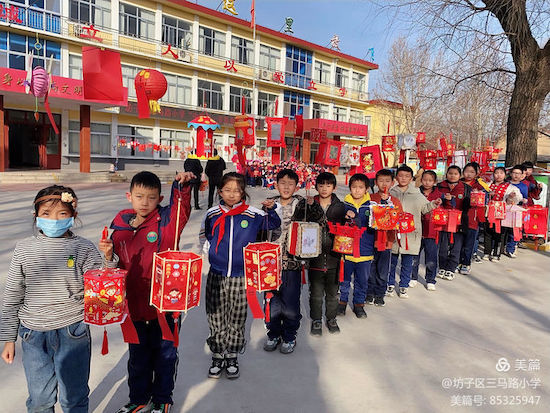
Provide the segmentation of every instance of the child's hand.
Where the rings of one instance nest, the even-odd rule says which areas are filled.
[[[449,201],[452,200],[453,196],[449,193],[447,193],[443,196],[445,196],[445,199]]]
[[[350,210],[351,211],[347,211],[346,216],[347,219],[354,219],[356,216],[355,212],[354,212]]]
[[[181,172],[176,175],[175,180],[179,182],[181,184],[188,182],[192,179],[194,179],[197,177],[191,172]]]
[[[379,191],[381,199],[382,200],[388,200],[390,195],[389,194],[387,191]]]
[[[432,201],[432,202],[435,207],[439,207],[442,203],[442,199],[440,198],[438,198]]]
[[[313,205],[314,201],[314,197],[310,196],[307,196],[307,204],[309,205]]]
[[[275,205],[275,201],[273,200],[266,200],[262,202],[262,205],[267,209],[272,209]]]
[[[12,364],[15,357],[15,343],[13,342],[6,342],[3,349],[1,356],[4,361],[8,364]]]
[[[107,261],[112,261],[113,255],[113,244],[112,240],[107,238],[108,239],[101,239],[99,242],[99,249],[104,255]]]

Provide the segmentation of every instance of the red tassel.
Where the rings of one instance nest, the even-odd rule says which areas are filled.
[[[173,344],[176,349],[179,345],[179,332],[178,319],[180,314],[179,312],[175,312],[174,314],[173,312],[174,326],[174,333],[173,331],[174,341],[173,339],[174,344]]]
[[[409,236],[405,235],[406,239],[405,245],[405,249],[408,251],[409,250],[408,237]]]
[[[171,332],[164,314],[161,312],[157,310],[157,317],[162,334],[162,339],[170,341],[174,341],[174,338],[172,332]]]
[[[514,227],[513,229],[514,241],[520,241],[522,236],[521,229],[520,227]]]
[[[270,322],[270,301],[273,296],[273,294],[269,292],[267,294],[266,292],[266,297],[265,316],[265,322],[268,323]]]
[[[495,223],[495,229],[496,233],[501,233],[501,220],[496,220]]]
[[[344,258],[343,255],[340,262],[339,277],[339,282],[343,282],[344,280]]]
[[[348,178],[349,176],[346,172],[345,177],[345,184],[347,187],[348,183]]]
[[[454,234],[453,232],[449,233],[451,234],[450,237],[450,243],[453,244],[454,244]]]
[[[104,326],[104,331],[102,347],[101,354],[104,355],[108,354],[109,350],[108,345],[108,337],[107,332],[105,327]]]
[[[262,310],[256,294],[256,290],[252,287],[248,286],[246,291],[248,304],[249,304],[254,319],[260,319],[264,318],[264,314]]]
[[[436,236],[435,240],[436,244],[439,244],[439,239],[440,231],[436,231]]]
[[[305,264],[302,265],[301,274],[301,279],[302,285],[305,285],[306,283],[306,279]]]
[[[121,329],[123,336],[124,342],[134,344],[139,344],[139,338],[134,324],[131,319],[129,315],[127,315],[124,321],[121,325]]]

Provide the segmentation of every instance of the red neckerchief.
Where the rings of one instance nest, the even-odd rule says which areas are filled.
[[[225,218],[228,216],[234,216],[246,211],[249,206],[243,202],[242,204],[238,206],[233,208],[226,212],[225,212],[220,204],[220,209],[222,213],[217,219],[214,224],[212,230],[212,235],[214,235],[214,231],[219,224],[219,231],[218,238],[216,246],[216,254],[220,242],[224,235],[225,231]]]
[[[505,193],[509,185],[509,183],[508,182],[504,182],[499,184],[497,184],[493,182],[490,186],[491,191],[494,192],[494,196],[493,196],[492,200],[499,201],[503,201]]]

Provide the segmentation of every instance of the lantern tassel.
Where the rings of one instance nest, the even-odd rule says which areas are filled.
[[[45,98],[44,102],[44,106],[46,110],[49,120],[53,128],[56,135],[59,135],[59,130],[55,121],[52,114],[48,99],[48,95],[46,95]]]
[[[301,275],[301,279],[302,285],[305,285],[306,283],[306,279],[305,264],[302,264]]]
[[[173,331],[174,341],[173,339],[174,344],[173,344],[176,349],[179,345],[179,330],[178,319],[180,314],[179,312],[175,312],[174,314],[173,312],[174,326],[174,333]]]
[[[129,315],[127,315],[125,319],[121,325],[121,329],[123,337],[124,342],[131,344],[139,344],[139,337],[136,328]]]
[[[105,327],[104,326],[104,331],[103,338],[101,354],[104,355],[108,354],[109,350],[108,345],[108,337],[107,332]]]
[[[262,310],[256,294],[256,292],[253,287],[248,286],[246,291],[247,299],[249,305],[254,319],[260,319],[264,318],[264,314]]]
[[[265,322],[268,323],[270,322],[270,302],[273,295],[271,292],[267,292],[269,293],[266,293],[266,297],[265,314]]]
[[[344,281],[344,257],[342,256],[340,261],[339,276],[339,281],[340,283]]]

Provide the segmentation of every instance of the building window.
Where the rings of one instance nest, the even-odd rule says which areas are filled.
[[[111,125],[99,123],[91,123],[90,128],[91,132],[91,154],[98,155],[111,156]],[[80,121],[69,121],[69,154],[79,154],[80,134]]]
[[[259,92],[258,97],[258,116],[266,116],[273,117],[278,115],[275,112],[275,103],[278,97],[277,95],[270,94],[262,92]]]
[[[253,41],[234,36],[232,36],[231,43],[231,58],[241,64],[250,65],[254,64],[253,51],[254,53],[253,45]]]
[[[138,67],[127,65],[121,65],[122,73],[123,86],[128,89],[128,97],[136,98],[135,86],[134,82],[136,77],[140,70]]]
[[[366,89],[366,75],[361,73],[356,72],[352,72],[352,89],[358,92],[364,92]]]
[[[225,54],[225,34],[221,32],[201,26],[199,32],[199,51],[206,55],[223,57]]]
[[[274,71],[280,70],[280,62],[281,54],[280,50],[275,48],[264,45],[260,45],[260,56],[259,65],[264,68]]]
[[[306,89],[310,83],[312,75],[312,52],[290,45],[286,45],[286,69],[285,84],[292,86]]]
[[[199,80],[198,83],[198,106],[205,107],[212,109],[223,110],[223,85],[207,81]]]
[[[189,78],[175,75],[165,74],[167,80],[168,86],[166,94],[162,97],[162,101],[172,103],[183,105],[191,105],[191,79]]]
[[[124,35],[148,39],[154,39],[154,12],[143,9],[124,3],[120,3],[120,29]]]
[[[4,1],[0,4],[3,8],[0,14],[0,22],[16,25],[26,26],[33,29],[49,31],[55,33],[61,33],[60,14],[60,6],[61,0],[12,0],[9,3]],[[6,21],[9,16],[13,17],[8,21]],[[15,21],[20,19],[20,23]]]
[[[32,49],[34,56],[32,63],[32,68],[39,66],[47,67],[44,56],[52,60],[51,73],[58,76],[60,75],[61,44],[59,43],[34,37],[29,37],[9,32],[1,32],[0,33],[0,67],[5,67],[23,70],[28,70],[27,65],[27,58]],[[41,45],[38,49],[34,46],[37,42]]]
[[[128,145],[118,147],[118,157],[140,157],[153,158],[153,150],[152,146],[153,142],[153,128],[133,127],[135,126],[118,125],[118,140],[124,139]],[[135,142],[133,146],[131,142]],[[145,145],[141,147],[138,145]]]
[[[364,116],[362,111],[358,110],[351,110],[350,113],[350,122],[352,123],[363,124],[364,122]]]
[[[183,153],[185,148],[192,146],[191,137],[190,132],[186,131],[178,131],[174,130],[160,129],[160,145],[165,146],[171,148],[167,151],[162,150],[158,153],[161,158],[165,158],[180,159]]]
[[[349,71],[340,67],[336,67],[336,87],[343,88],[347,88],[349,83]]]
[[[70,0],[70,19],[73,21],[79,22],[83,24],[93,24],[100,27],[111,27],[111,4],[110,0]]]
[[[310,106],[310,96],[305,94],[284,90],[284,117],[293,117],[297,114],[302,114],[306,115],[307,111],[303,109]]]
[[[77,79],[81,80],[82,78],[82,59],[81,55],[69,54],[69,78]]]
[[[312,107],[313,109],[313,118],[316,119],[329,119],[329,105],[325,104],[317,103],[313,103]]]
[[[181,49],[190,49],[192,45],[192,25],[189,23],[183,20],[167,16],[163,16],[162,37],[162,42]]]
[[[330,84],[331,65],[320,61],[316,61],[315,64],[314,76],[314,80],[319,83],[328,84]]]
[[[334,106],[334,120],[339,121],[347,122],[347,108]]]
[[[245,113],[252,113],[251,90],[230,86],[230,111],[233,112],[241,113],[242,109],[242,96],[245,95],[245,106],[246,104]]]

